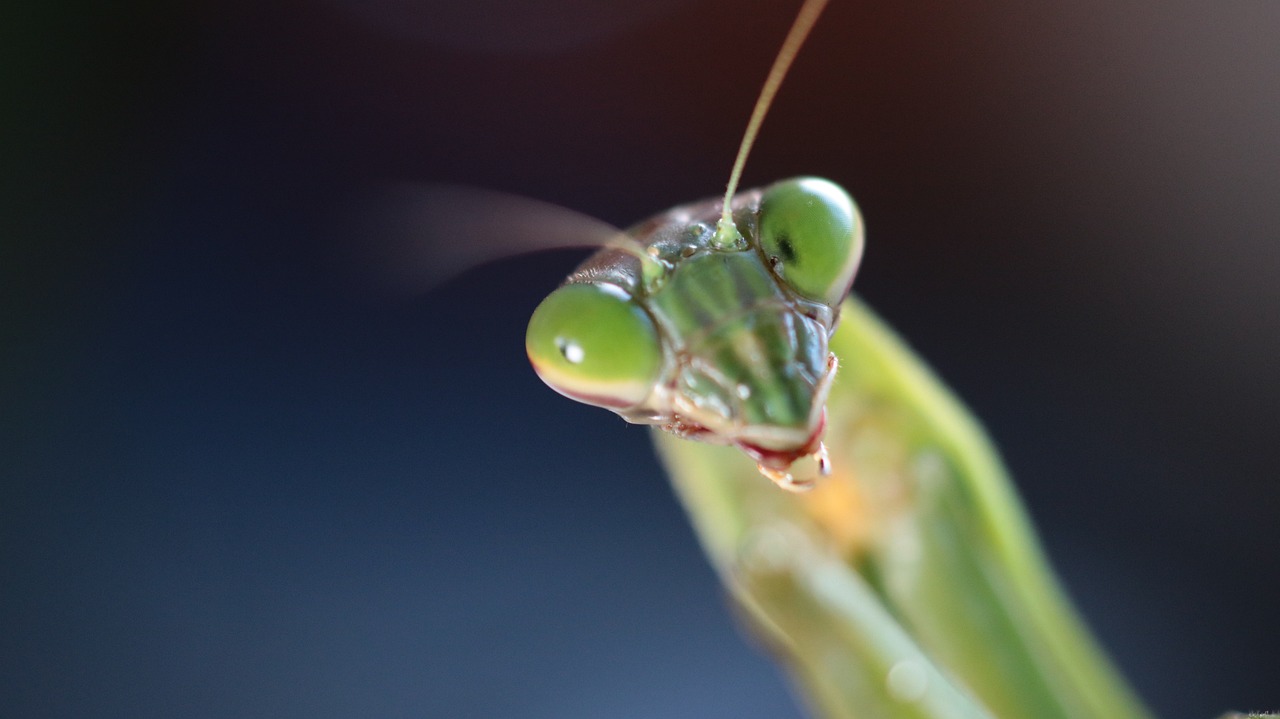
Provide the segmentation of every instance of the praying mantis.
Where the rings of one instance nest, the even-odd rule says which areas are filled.
[[[853,199],[833,182],[801,177],[743,193],[734,192],[750,147],[785,72],[826,1],[806,0],[770,74],[748,127],[723,199],[678,207],[611,240],[541,304],[529,324],[526,348],[538,376],[561,394],[658,428],[654,441],[710,557],[746,614],[788,664],[816,712],[827,717],[1145,717],[1146,712],[1099,651],[1057,587],[993,448],[969,415],[902,342],[858,300],[846,297],[863,253],[863,224]],[[791,465],[812,462],[801,475]]]

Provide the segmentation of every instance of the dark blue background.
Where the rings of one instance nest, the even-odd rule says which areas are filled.
[[[348,232],[339,207],[394,180],[466,183],[550,200],[622,225],[721,189],[749,108],[794,7],[718,0],[607,8],[564,0],[463,4],[272,0],[256,3],[78,5],[67,1],[3,10],[0,391],[0,714],[16,717],[799,717],[769,661],[742,639],[649,450],[646,431],[554,395],[527,368],[521,345],[527,315],[579,258],[564,252],[501,260],[408,301],[376,293],[343,268],[368,239]],[[970,403],[1000,444],[1068,586],[1119,662],[1162,717],[1207,718],[1224,709],[1280,706],[1280,534],[1273,529],[1280,503],[1280,282],[1279,9],[1262,0],[1038,4],[867,3],[836,0],[800,58],[747,169],[747,186],[801,173],[829,176],[852,190],[869,222],[869,248],[858,288]]]

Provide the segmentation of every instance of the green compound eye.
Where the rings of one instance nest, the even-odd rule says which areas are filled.
[[[776,273],[801,296],[836,307],[848,291],[858,267],[863,247],[863,226],[861,218],[850,196],[840,187],[829,181],[817,178],[797,178],[778,183],[768,188],[761,199],[759,215],[759,239],[765,255],[773,260]]]
[[[543,381],[556,391],[575,400],[603,407],[624,408],[635,406],[648,397],[660,373],[663,357],[657,330],[651,317],[619,287],[608,284],[584,283],[566,285],[556,290],[541,303],[531,318],[526,335],[526,350],[534,369]]]

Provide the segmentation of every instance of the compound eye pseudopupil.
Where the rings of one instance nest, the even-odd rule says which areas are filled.
[[[850,196],[838,185],[819,178],[798,178],[777,183],[766,190],[761,200],[759,215],[759,234],[761,247],[766,256],[773,259],[776,272],[795,292],[805,298],[837,306],[849,289],[861,259],[863,244],[863,228],[861,218]]]

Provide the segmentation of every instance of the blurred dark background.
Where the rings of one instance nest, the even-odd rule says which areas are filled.
[[[0,297],[0,713],[7,717],[800,717],[782,677],[739,635],[640,429],[554,395],[528,370],[521,346],[527,315],[581,256],[562,252],[509,259],[467,272],[432,292],[405,301],[369,291],[335,262],[369,239],[345,235],[335,208],[391,181],[463,183],[547,199],[621,225],[722,189],[749,108],[795,9],[791,3],[714,0],[600,4],[576,0],[458,2],[279,0],[252,3],[60,2],[0,9]],[[975,409],[1001,446],[1066,584],[1119,662],[1160,717],[1208,719],[1224,709],[1280,707],[1280,482],[1280,125],[1280,6],[1270,0],[881,3],[835,1],[799,58],[745,173],[747,187],[800,173],[832,177],[857,197],[869,225],[869,249],[857,287]]]

